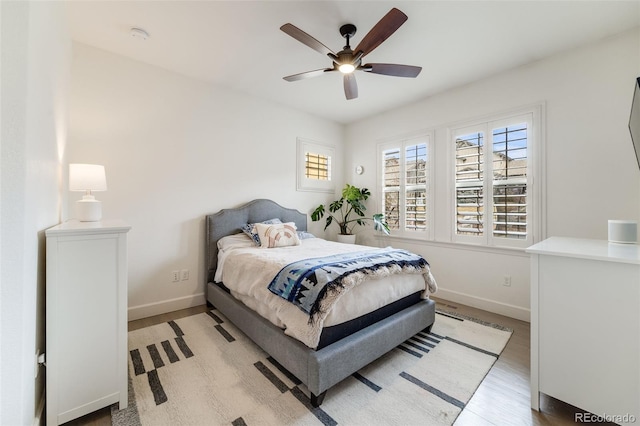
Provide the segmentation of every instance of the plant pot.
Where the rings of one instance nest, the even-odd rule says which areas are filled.
[[[355,244],[356,239],[356,235],[354,234],[338,234],[337,237],[337,241],[341,243],[354,244]]]

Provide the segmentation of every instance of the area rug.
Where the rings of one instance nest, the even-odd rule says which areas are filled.
[[[305,387],[215,310],[207,312],[134,331],[128,333],[130,389],[129,408],[122,410],[112,409],[112,424],[118,426],[147,425],[406,425],[451,425],[455,420],[498,358],[511,336],[511,330],[450,313],[438,312],[431,333],[419,333],[382,357],[341,382],[329,390],[320,408],[312,408]]]

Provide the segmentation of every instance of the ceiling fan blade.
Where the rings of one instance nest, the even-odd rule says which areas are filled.
[[[345,95],[347,100],[354,99],[358,97],[358,89],[356,79],[353,73],[345,74],[344,75],[343,79]]]
[[[326,72],[330,72],[335,70],[332,68],[323,68],[325,69],[320,69],[296,74],[284,77],[282,78],[285,80],[290,82],[315,77],[320,75]]]
[[[422,67],[406,65],[397,64],[375,63],[366,64],[358,68],[364,71],[373,73],[391,76],[402,77],[414,78],[418,76],[422,69]]]
[[[354,50],[354,52],[362,51],[364,56],[368,54],[376,48],[397,30],[408,18],[405,14],[396,8],[392,8],[365,36]]]
[[[280,29],[287,34],[304,44],[319,52],[324,55],[333,54],[335,57],[335,53],[323,44],[305,32],[291,24],[288,23],[281,26]]]

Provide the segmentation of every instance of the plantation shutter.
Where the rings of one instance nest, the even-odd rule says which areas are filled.
[[[303,138],[298,137],[296,143],[296,190],[301,191],[307,191],[335,193],[335,184],[332,170],[335,157],[335,147],[331,145],[327,145]]]
[[[383,152],[383,185],[384,207],[384,214],[388,225],[391,230],[396,230],[400,229],[400,148],[394,148]]]
[[[484,132],[476,132],[458,136],[455,141],[455,195],[456,235],[462,235],[483,236],[484,206],[484,156],[483,152],[484,142]]]
[[[493,236],[498,238],[525,239],[527,235],[527,172],[528,168],[527,151],[528,131],[526,122],[520,124],[497,128],[492,130],[493,144]]]
[[[452,239],[457,242],[509,247],[527,247],[533,239],[532,204],[531,193],[534,189],[532,185],[531,142],[533,130],[533,113],[524,113],[452,130],[452,150],[455,154],[455,220],[455,231]]]
[[[387,144],[381,148],[383,206],[385,217],[390,228],[397,231],[396,235],[408,235],[413,233],[428,230],[429,211],[428,207],[430,170],[429,169],[428,147],[429,136],[423,136]]]
[[[407,146],[405,150],[405,180],[404,184],[405,192],[405,209],[404,213],[405,221],[405,230],[426,230],[427,204],[426,205],[427,188],[427,147],[425,143],[421,144]]]
[[[326,181],[331,180],[330,171],[331,170],[330,165],[331,158],[325,155],[309,152],[305,152],[305,177],[309,179],[322,180]]]

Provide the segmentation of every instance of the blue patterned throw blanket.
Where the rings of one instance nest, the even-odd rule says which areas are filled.
[[[329,299],[334,299],[346,290],[361,282],[367,277],[387,276],[399,272],[429,274],[429,266],[426,260],[422,257],[404,250],[387,248],[384,249],[345,253],[323,257],[301,260],[290,264],[281,269],[268,286],[271,292],[289,301],[310,316],[309,323],[313,323],[318,315],[325,314],[328,308],[327,303],[322,303]]]

